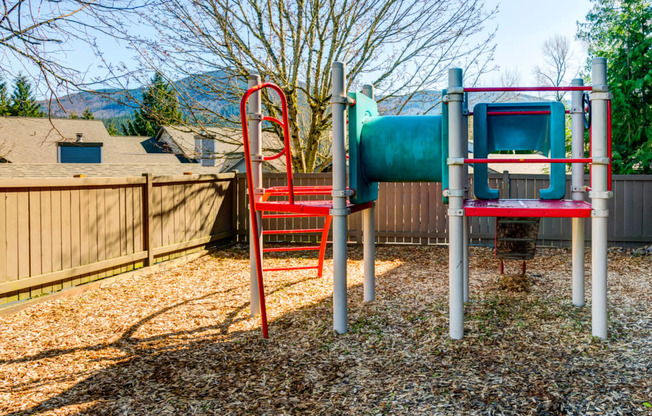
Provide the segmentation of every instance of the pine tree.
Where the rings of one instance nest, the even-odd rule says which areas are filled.
[[[30,84],[26,76],[19,75],[16,80],[14,89],[9,107],[9,115],[15,116],[32,117],[43,117],[44,115],[40,109],[40,105],[36,101],[32,93]]]
[[[6,84],[4,80],[0,79],[0,116],[4,116],[9,115],[9,99],[7,95],[7,91]]]
[[[117,136],[118,134],[118,129],[115,123],[111,122],[105,126],[109,135],[112,136]]]
[[[613,95],[612,106],[612,141],[613,145],[612,162],[615,173],[652,173],[652,95],[652,18],[652,4],[650,0],[593,0],[594,6],[586,18],[587,22],[579,26],[578,37],[589,44],[589,62],[594,57],[606,57],[608,66],[608,82]]]
[[[87,120],[94,120],[95,118],[93,114],[88,107],[87,107],[82,114],[82,117],[80,118]]]
[[[134,120],[129,121],[123,126],[123,130],[129,135],[140,136],[155,136],[161,125],[171,125],[180,123],[183,119],[183,114],[178,110],[179,103],[174,90],[171,85],[167,83],[161,74],[157,72],[152,79],[151,84],[145,92],[139,109],[134,112]]]

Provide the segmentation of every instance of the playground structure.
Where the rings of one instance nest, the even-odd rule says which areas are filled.
[[[378,195],[378,182],[441,182],[448,202],[449,264],[449,334],[454,340],[463,338],[464,304],[469,299],[468,216],[497,217],[497,226],[510,227],[519,223],[531,230],[544,217],[572,217],[572,257],[573,305],[584,306],[584,218],[592,218],[592,334],[600,338],[607,337],[607,200],[612,197],[610,189],[610,94],[606,82],[606,59],[595,58],[592,65],[592,86],[584,86],[582,79],[574,79],[570,87],[464,88],[462,78],[462,69],[449,69],[447,89],[442,92],[442,116],[379,116],[372,86],[366,85],[361,93],[345,91],[346,77],[344,64],[336,62],[332,66],[333,187],[295,187],[293,183],[287,111],[283,111],[283,121],[262,115],[259,90],[271,87],[281,98],[281,108],[287,109],[284,95],[277,85],[261,82],[257,76],[252,76],[241,104],[250,210],[251,300],[252,314],[260,312],[264,337],[268,336],[263,283],[262,242],[264,211],[274,218],[293,218],[299,216],[326,216],[324,229],[300,230],[295,232],[322,232],[322,241],[319,247],[299,247],[286,250],[319,249],[318,275],[322,271],[325,243],[331,218],[333,227],[333,328],[339,333],[347,332],[347,215],[359,211],[363,212],[364,273],[364,301],[375,300],[374,235],[374,203]],[[519,163],[550,163],[550,187],[540,191],[538,200],[499,199],[497,191],[488,187],[487,163],[513,163],[514,159],[488,159],[489,153],[505,150],[542,152],[548,159],[534,159],[523,156]],[[521,103],[480,103],[470,112],[466,103],[469,93],[494,91],[572,91],[570,112],[559,102]],[[263,157],[260,147],[261,125],[265,120],[283,126],[285,148],[275,156]],[[285,155],[287,168],[287,186],[262,189],[262,162]],[[584,157],[585,91],[590,91],[590,157]],[[565,115],[571,114],[572,158],[565,158]],[[474,124],[474,158],[468,158],[468,118],[472,113]],[[565,163],[572,163],[571,200],[565,200]],[[331,195],[332,201],[299,201],[296,195]],[[469,195],[468,164],[474,165],[474,199]],[[346,115],[347,109],[349,137],[349,184],[347,188]],[[591,164],[591,187],[584,185],[584,164]],[[272,196],[288,198],[280,201],[269,201]],[[524,256],[533,255],[533,250],[527,253],[516,253]],[[591,202],[584,201],[587,191]]]

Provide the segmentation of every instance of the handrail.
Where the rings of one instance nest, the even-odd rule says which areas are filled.
[[[524,91],[522,92],[551,91],[591,91],[593,86],[572,86],[558,87],[540,86],[538,87],[468,87],[464,87],[464,92],[517,92]]]
[[[251,88],[246,91],[241,100],[240,106],[242,127],[244,139],[245,161],[248,171],[252,172],[250,147],[249,146],[249,132],[246,114],[246,105],[249,98],[253,93],[265,88],[270,88],[278,94],[281,100],[281,105],[283,118],[282,122],[275,118],[266,116],[261,119],[264,121],[269,121],[277,123],[283,128],[284,142],[284,147],[282,151],[275,156],[267,157],[263,157],[263,160],[272,160],[286,154],[286,167],[289,192],[289,203],[294,205],[294,192],[291,157],[289,136],[289,124],[287,106],[287,100],[282,90],[278,85],[269,82],[265,82]],[[254,201],[253,182],[251,175],[248,175],[247,184],[250,190],[250,197]],[[255,207],[254,202],[252,202],[252,207]]]
[[[283,116],[283,122],[271,117],[262,117],[262,121],[271,121],[280,124],[283,129],[284,137],[284,145],[283,152],[286,156],[286,165],[289,195],[289,200],[290,204],[294,204],[294,191],[292,174],[291,155],[290,149],[289,136],[289,124],[287,106],[287,100],[282,90],[276,85],[272,83],[262,83],[247,90],[243,96],[240,104],[241,118],[245,156],[245,161],[247,172],[247,186],[249,190],[248,195],[250,207],[251,229],[255,230],[259,229],[258,221],[256,213],[256,190],[254,189],[252,163],[249,139],[249,133],[246,107],[249,97],[255,92],[265,88],[270,88],[277,92],[281,100],[281,105]],[[256,259],[256,273],[260,306],[261,322],[263,337],[268,339],[268,330],[263,277],[262,272],[262,252],[259,240],[255,232],[253,242]]]
[[[487,158],[465,158],[464,161],[466,163],[476,163],[480,164],[491,163],[541,163],[545,164],[550,163],[592,163],[592,158],[552,158],[546,159],[520,158],[516,159],[502,158],[497,158],[493,159]]]

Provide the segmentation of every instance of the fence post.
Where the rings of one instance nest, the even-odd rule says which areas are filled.
[[[511,187],[509,171],[503,169],[501,182],[501,187],[502,193],[501,198],[507,199],[511,198]]]
[[[142,175],[145,177],[145,183],[143,187],[143,210],[142,214],[143,222],[143,247],[147,252],[147,257],[145,266],[150,266],[154,265],[153,247],[152,240],[152,223],[151,219],[152,211],[152,173],[146,173]]]

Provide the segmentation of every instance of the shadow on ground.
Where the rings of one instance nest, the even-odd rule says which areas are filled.
[[[228,332],[248,303],[238,305],[212,327],[197,327],[191,331],[173,332],[150,338],[135,338],[136,331],[153,319],[194,301],[217,299],[226,293],[215,292],[162,309],[129,327],[115,343],[91,346],[87,349],[119,348],[127,353],[126,358],[94,374],[60,394],[32,408],[8,415],[58,413],[82,404],[73,414],[111,415],[252,414],[474,414],[583,414],[593,411],[630,413],[641,410],[644,397],[650,397],[650,361],[636,355],[650,352],[649,333],[621,333],[606,343],[590,338],[590,310],[571,307],[566,300],[535,290],[530,294],[502,292],[490,288],[478,294],[467,307],[467,337],[458,343],[447,338],[447,304],[445,280],[447,265],[434,258],[419,258],[419,251],[408,250],[410,258],[402,258],[401,249],[380,253],[380,258],[398,258],[402,264],[378,277],[378,301],[361,305],[362,287],[349,287],[349,334],[335,335],[331,330],[331,302],[328,298],[304,308],[292,311],[270,322],[270,340],[263,340],[259,330]],[[12,361],[28,364],[79,350],[53,349]],[[437,282],[422,272],[424,262],[438,268]],[[176,339],[181,335],[188,336],[188,341],[168,343],[167,339]]]

